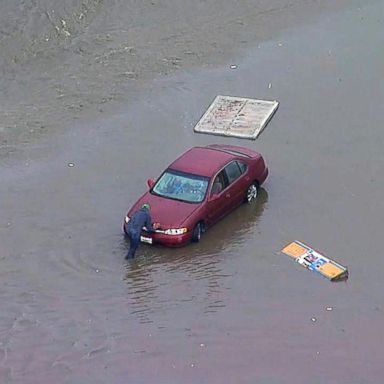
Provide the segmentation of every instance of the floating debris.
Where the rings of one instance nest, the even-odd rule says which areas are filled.
[[[236,69],[239,67],[236,65],[230,65],[230,69]]]
[[[326,311],[332,311],[333,309],[333,307],[329,307],[331,306],[327,307],[326,306]]]
[[[269,89],[273,88],[272,87],[272,83],[269,83],[268,86]]]
[[[318,272],[318,273],[332,281],[336,281],[345,280],[348,278],[348,270],[347,268],[328,258],[304,244],[298,241],[294,241],[289,244],[283,248],[281,252],[293,258],[297,262],[304,267],[312,271]]]
[[[68,167],[74,167],[74,163],[70,162],[69,164],[68,162]]]
[[[279,104],[277,101],[269,101],[245,98],[241,97],[226,96],[218,95],[211,104],[200,120],[194,128],[195,132],[211,134],[215,135],[228,136],[250,139],[256,139],[263,130],[277,109]]]
[[[312,322],[316,322],[318,320],[314,317],[312,317],[311,320]]]

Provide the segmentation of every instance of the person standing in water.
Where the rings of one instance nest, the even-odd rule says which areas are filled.
[[[125,258],[126,259],[134,258],[137,249],[140,243],[140,237],[143,227],[146,227],[147,232],[153,233],[159,227],[159,223],[152,224],[152,220],[150,212],[150,204],[145,203],[139,210],[134,213],[130,220],[128,224],[127,232],[130,239],[130,247],[128,253]]]

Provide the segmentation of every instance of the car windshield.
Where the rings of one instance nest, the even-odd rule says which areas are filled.
[[[182,201],[192,203],[199,203],[203,201],[205,197],[209,181],[209,177],[200,176],[183,172],[167,169],[157,181],[152,190],[152,193],[163,197]]]

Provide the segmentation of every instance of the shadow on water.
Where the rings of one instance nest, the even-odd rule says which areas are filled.
[[[267,191],[261,188],[257,202],[251,205],[245,204],[241,206],[205,233],[200,243],[188,245],[182,248],[173,249],[157,246],[149,246],[142,244],[136,258],[127,262],[127,271],[124,278],[128,288],[131,313],[137,316],[140,322],[151,323],[156,314],[161,312],[164,314],[168,309],[181,306],[186,302],[193,302],[201,305],[203,313],[214,312],[225,306],[226,290],[230,289],[228,282],[233,273],[231,268],[227,264],[229,254],[242,244],[246,243],[250,237],[257,231],[257,224],[262,216],[268,201]],[[129,240],[124,240],[127,246],[129,246]]]

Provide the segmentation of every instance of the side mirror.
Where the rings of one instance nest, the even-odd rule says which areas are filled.
[[[152,189],[155,184],[155,180],[152,178],[151,178],[147,180],[147,183],[149,188]]]

